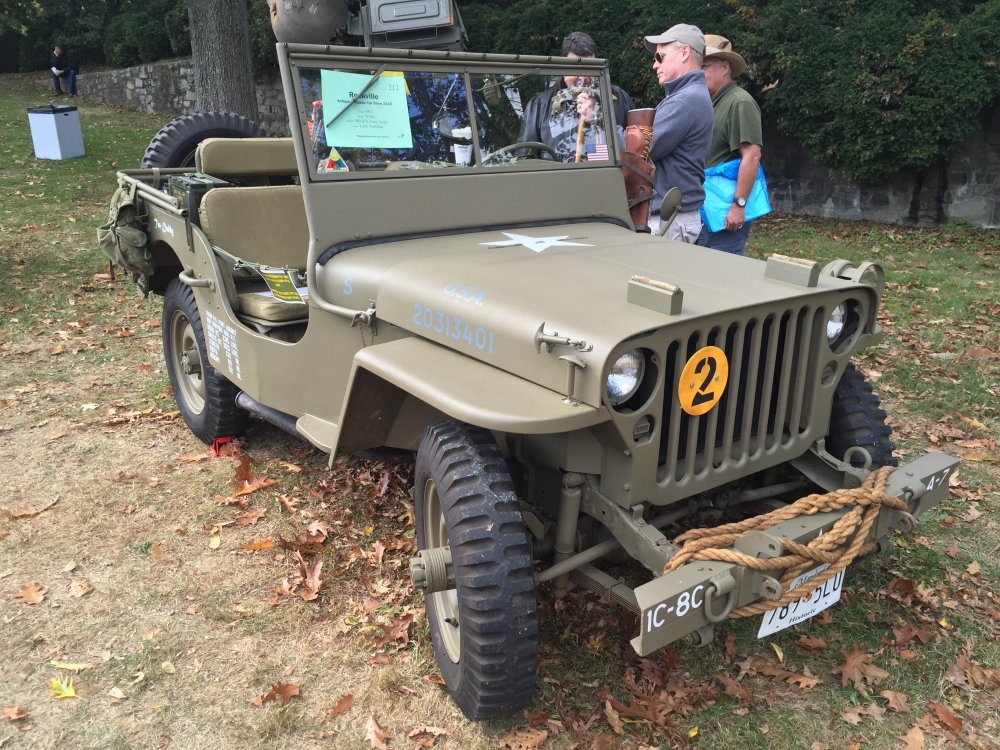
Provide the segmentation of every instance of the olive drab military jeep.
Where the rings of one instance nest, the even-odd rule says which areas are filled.
[[[846,564],[944,498],[956,460],[932,453],[896,469],[887,417],[851,356],[880,340],[881,267],[840,261],[826,265],[774,255],[760,262],[635,232],[621,173],[621,123],[614,122],[608,71],[601,60],[278,44],[292,137],[199,137],[255,134],[231,116],[203,112],[178,119],[153,140],[147,158],[178,161],[122,172],[104,243],[146,292],[163,296],[163,345],[171,384],[185,422],[203,442],[243,432],[250,415],[274,423],[330,455],[383,447],[415,452],[414,504],[419,552],[410,563],[413,582],[425,594],[430,636],[447,689],[470,719],[506,716],[530,703],[538,674],[537,589],[549,584],[557,597],[577,585],[634,612],[639,624],[632,645],[643,656],[684,637],[707,643],[715,623],[759,608],[763,635],[806,618],[837,601]],[[518,139],[526,103],[556,78],[583,69],[595,81],[588,94],[600,105],[583,121],[570,109],[571,153]],[[709,550],[694,551],[687,536],[737,521],[745,525]],[[623,551],[646,572],[630,582],[609,574],[607,557]],[[837,534],[850,523],[860,529],[850,552]],[[800,499],[824,499],[823,512],[798,512]]]

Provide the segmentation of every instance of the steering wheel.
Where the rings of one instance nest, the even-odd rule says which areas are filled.
[[[500,157],[522,149],[526,149],[538,152],[539,155],[545,154],[553,161],[560,161],[557,153],[549,145],[536,141],[527,141],[523,142],[517,142],[496,150],[483,160],[483,165],[486,165],[496,160]]]

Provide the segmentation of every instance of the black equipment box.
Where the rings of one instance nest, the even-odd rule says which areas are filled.
[[[169,180],[169,192],[179,202],[180,207],[187,210],[189,220],[200,226],[198,210],[202,198],[207,191],[214,188],[229,187],[233,183],[205,174],[196,172],[182,175],[170,175]]]

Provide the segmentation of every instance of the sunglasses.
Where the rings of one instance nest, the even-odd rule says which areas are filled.
[[[653,54],[655,64],[662,64],[665,57],[664,53],[658,51]]]

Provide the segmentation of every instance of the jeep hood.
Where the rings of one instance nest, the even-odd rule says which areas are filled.
[[[765,262],[637,233],[608,223],[578,223],[481,231],[367,244],[337,253],[318,269],[317,282],[328,300],[357,307],[362,300],[374,299],[378,321],[399,327],[561,393],[566,389],[567,364],[558,358],[571,355],[585,366],[577,382],[576,398],[597,407],[610,355],[623,341],[673,323],[848,287],[853,284],[824,275],[814,288],[765,277]],[[681,288],[684,300],[679,313],[672,315],[628,301],[629,280],[635,275]],[[539,332],[584,343],[546,347],[537,340]]]

